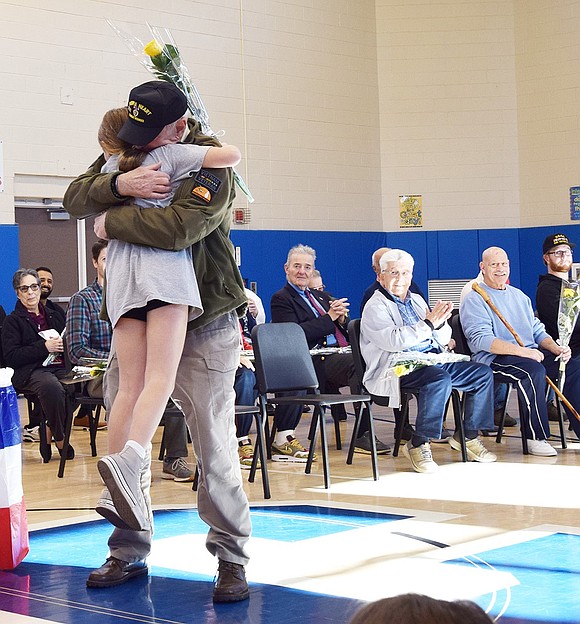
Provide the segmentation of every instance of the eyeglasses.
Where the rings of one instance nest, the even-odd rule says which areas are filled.
[[[23,285],[18,287],[17,289],[20,293],[25,294],[30,290],[33,292],[35,292],[39,290],[40,286],[38,283],[34,283],[30,285]]]
[[[386,274],[393,278],[401,277],[405,278],[411,275],[412,275],[412,271],[408,270],[404,270],[400,271],[396,270],[388,270],[386,269],[381,271],[381,274]]]
[[[572,256],[572,251],[568,250],[558,250],[560,251],[547,252],[547,255],[551,255],[556,256],[561,258],[565,257]]]

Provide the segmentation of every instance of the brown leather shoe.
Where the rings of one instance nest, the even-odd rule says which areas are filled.
[[[245,575],[244,566],[235,563],[219,560],[217,577],[215,582],[213,596],[213,602],[219,603],[243,601],[249,598],[249,590]]]
[[[517,421],[507,413],[506,414],[504,423],[504,427],[513,427],[517,425]],[[501,424],[502,411],[501,409],[494,411],[494,423],[497,428]]]
[[[83,416],[76,416],[73,421],[73,429],[89,429],[89,415]],[[103,429],[107,427],[107,423],[101,420],[97,424],[97,429],[99,430]]]
[[[114,557],[109,557],[101,567],[91,573],[86,582],[87,587],[109,587],[122,584],[131,579],[148,573],[148,567],[145,561],[139,561],[132,563],[125,562]]]
[[[559,414],[557,406],[551,401],[547,402],[548,413],[548,417],[549,421],[559,422]],[[564,421],[568,420],[567,415],[562,408],[562,415]]]

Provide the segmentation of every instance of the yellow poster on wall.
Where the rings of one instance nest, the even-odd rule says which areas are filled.
[[[400,213],[400,228],[418,228],[422,227],[422,218],[423,214],[422,207],[422,195],[404,195],[399,197]]]

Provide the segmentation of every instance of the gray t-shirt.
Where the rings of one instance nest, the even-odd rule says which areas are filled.
[[[171,251],[133,244],[114,239],[109,242],[107,253],[106,282],[107,293],[106,298],[107,312],[113,327],[122,315],[133,309],[143,307],[151,300],[159,300],[173,304],[184,304],[190,307],[189,320],[196,318],[203,312],[198,286],[193,266],[190,248],[180,251]],[[168,198],[160,200],[135,199],[135,204],[144,209],[163,207],[170,204],[176,189],[182,181],[200,170],[209,147],[187,144],[173,144],[154,149],[144,158],[143,165],[161,162],[161,170],[169,175],[172,191]],[[117,171],[118,156],[111,156],[102,168],[103,172]]]

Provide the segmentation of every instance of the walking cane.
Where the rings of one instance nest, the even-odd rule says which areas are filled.
[[[525,346],[519,336],[504,317],[495,305],[488,294],[478,283],[474,282],[472,285],[472,289],[480,295],[508,330],[512,334],[519,346],[524,347]],[[546,375],[546,381],[562,402],[572,413],[576,418],[576,419],[580,421],[580,415],[577,411],[567,399],[555,383]]]

